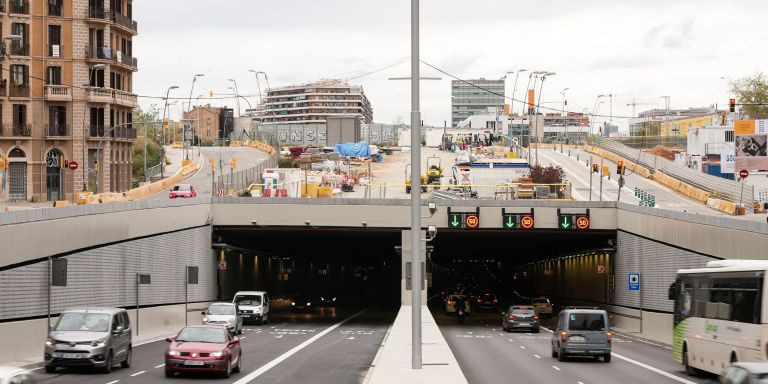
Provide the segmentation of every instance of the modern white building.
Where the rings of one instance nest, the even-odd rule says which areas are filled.
[[[261,107],[261,123],[266,124],[324,124],[329,117],[357,117],[365,124],[373,123],[373,113],[370,102],[364,93],[362,86],[348,84],[340,80],[323,80],[318,82],[269,89]]]

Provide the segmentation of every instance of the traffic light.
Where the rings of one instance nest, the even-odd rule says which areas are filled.
[[[592,172],[595,173],[599,173],[599,165],[597,164],[592,164]]]
[[[617,174],[620,175],[624,175],[625,168],[623,162],[624,161],[619,160],[617,163]]]
[[[729,110],[732,114],[733,113],[735,112],[736,100],[735,98],[731,98],[729,101]]]
[[[169,122],[167,118],[163,120],[163,129],[166,130],[169,128]]]

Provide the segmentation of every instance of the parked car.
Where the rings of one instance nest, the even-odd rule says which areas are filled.
[[[609,319],[606,311],[596,308],[574,308],[568,307],[560,312],[557,324],[551,341],[552,355],[562,361],[569,356],[583,356],[602,357],[605,363],[611,362],[612,334],[609,327]]]
[[[242,329],[243,319],[241,316],[239,308],[236,304],[224,302],[210,304],[207,310],[202,313],[203,317],[202,321],[204,325],[220,325],[225,327],[233,334],[242,334]]]
[[[721,383],[728,384],[762,384],[768,382],[768,363],[750,363],[736,362],[724,370],[719,379]]]
[[[263,291],[241,291],[236,293],[233,299],[234,304],[238,305],[240,311],[244,322],[254,321],[260,324],[267,323],[270,309],[269,298],[267,292]]]
[[[311,298],[305,295],[297,295],[292,298],[291,305],[291,312],[300,312],[298,311],[313,312],[314,308]]]
[[[192,185],[188,184],[180,184],[171,188],[169,196],[170,199],[179,198],[192,198],[196,197],[196,191]]]
[[[130,367],[132,358],[132,333],[130,321],[127,312],[120,308],[73,308],[63,312],[55,325],[49,332],[45,345],[44,355],[45,371],[49,373],[54,373],[57,367],[80,367],[87,366],[99,368],[105,373],[111,372],[113,365],[119,363],[125,368]]]
[[[478,311],[497,311],[499,305],[498,300],[494,294],[490,293],[482,293],[477,299],[476,304]]]
[[[548,298],[541,297],[531,299],[531,304],[536,314],[542,317],[553,317],[553,307]]]
[[[535,312],[531,306],[516,305],[518,306],[510,306],[503,315],[503,321],[502,328],[507,332],[517,329],[526,329],[536,333],[540,333],[540,324],[539,317]]]
[[[184,328],[173,338],[165,339],[170,343],[165,355],[165,377],[172,377],[177,373],[206,372],[219,373],[226,377],[241,371],[241,361],[242,353],[239,340],[236,336],[232,336],[226,327],[220,326],[198,325],[200,326],[188,326]]]
[[[0,366],[0,383],[5,384],[36,384],[37,382],[33,375],[28,371],[24,369],[16,367],[10,367]]]
[[[460,300],[466,302],[466,313],[469,314],[471,312],[469,302],[466,296],[462,295],[453,294],[448,296],[445,303],[445,311],[447,315],[454,314],[456,311],[455,304]]]

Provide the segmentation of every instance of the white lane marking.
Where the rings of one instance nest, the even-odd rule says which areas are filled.
[[[582,382],[577,382],[577,384],[585,384]]]
[[[369,307],[369,308],[362,310],[343,320],[342,321],[331,326],[295,347],[279,356],[266,364],[233,383],[234,384],[247,384],[265,373],[274,367],[308,346],[327,334],[349,321],[374,307]]]
[[[681,383],[688,384],[695,384],[694,382],[680,377],[667,372],[640,362],[612,352],[612,355],[620,359],[651,371],[671,379]]]
[[[115,384],[119,382],[121,380],[116,380],[112,381],[105,384]]]
[[[147,371],[142,371],[135,373],[129,376],[133,377],[137,376],[146,372]]]
[[[558,371],[561,371],[561,369],[556,366],[552,366],[552,368]]]
[[[238,338],[241,340],[247,339],[246,338],[246,336],[243,336]]]
[[[507,339],[511,342],[514,342],[514,340],[512,339]]]
[[[157,369],[158,368],[161,368],[165,366],[165,364],[161,364],[154,367]]]
[[[538,359],[542,358],[538,355],[534,354],[533,356]]]
[[[550,333],[553,333],[553,330],[549,329],[550,328],[544,327],[543,326],[540,328]]]
[[[524,346],[520,346],[521,349],[526,349],[526,347]]]
[[[505,335],[503,333],[499,333],[500,337],[501,336]]]

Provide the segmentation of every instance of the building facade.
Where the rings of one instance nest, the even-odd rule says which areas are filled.
[[[3,199],[45,201],[72,199],[76,193],[85,190],[96,192],[123,191],[131,189],[132,161],[132,145],[136,137],[136,129],[131,126],[133,109],[137,106],[137,98],[133,91],[132,77],[137,68],[137,61],[133,54],[132,39],[137,33],[137,24],[132,18],[132,0],[12,0],[0,2],[0,32],[3,36],[0,78],[0,154],[8,157],[8,167],[0,173],[5,182],[0,184]],[[63,167],[65,161],[78,163],[75,170]]]
[[[629,128],[631,136],[679,136],[683,137],[687,136],[688,127],[698,127],[711,125],[715,123],[719,112],[714,108],[689,108],[687,109],[653,109],[639,113],[637,118],[633,118],[629,120]],[[666,124],[668,119],[669,125]]]
[[[325,123],[328,117],[345,117],[356,116],[365,124],[373,123],[373,113],[370,102],[364,93],[362,86],[353,85],[337,80],[323,80],[323,81],[299,85],[268,89],[262,107],[261,120],[262,124],[310,124]]]
[[[191,126],[195,128],[195,135],[202,141],[203,145],[224,142],[229,139],[234,130],[234,112],[232,108],[222,107],[213,107],[209,104],[195,106],[192,111],[184,113],[184,120],[191,122]]]
[[[504,80],[488,80],[481,78],[480,79],[464,80],[465,81],[453,80],[451,84],[451,105],[452,127],[458,127],[459,123],[471,116],[477,114],[484,114],[488,113],[489,109],[493,111],[497,114],[502,114],[504,110],[505,98],[505,84]]]

